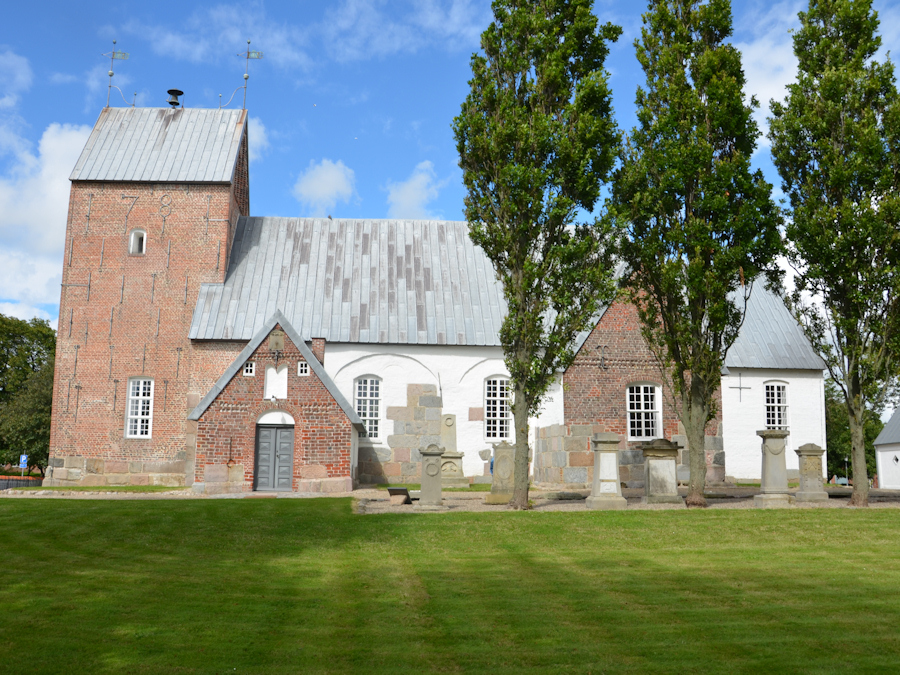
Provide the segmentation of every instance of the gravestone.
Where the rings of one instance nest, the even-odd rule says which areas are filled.
[[[645,495],[642,499],[642,503],[653,504],[666,503],[683,504],[685,500],[677,493],[677,469],[678,445],[670,441],[661,438],[644,445],[641,450],[644,458]]]
[[[594,464],[593,485],[591,494],[586,501],[586,507],[591,510],[617,510],[626,509],[627,501],[622,495],[619,473],[618,450],[619,438],[617,434],[611,433],[595,433],[591,439],[594,455]]]
[[[412,507],[418,511],[444,511],[448,508],[443,505],[441,487],[441,468],[443,448],[431,443],[427,448],[423,448],[419,451],[422,457],[421,484],[421,491],[418,505]]]
[[[822,460],[824,449],[815,444],[809,443],[801,446],[795,451],[799,458],[800,474],[800,488],[795,497],[796,501],[809,502],[827,501],[829,497],[823,486],[822,467]]]
[[[513,495],[515,446],[511,445],[505,440],[494,446],[493,455],[494,460],[491,492],[485,498],[485,504],[505,504],[511,501]]]
[[[757,431],[757,435],[762,438],[762,465],[761,494],[754,496],[754,503],[757,508],[780,508],[789,506],[791,499],[788,489],[785,452],[786,446],[786,439],[789,434],[786,430],[768,429]]]
[[[456,416],[452,414],[444,414],[441,418],[440,435],[441,445],[444,449],[441,468],[442,472],[441,482],[443,487],[469,487],[469,482],[463,472],[463,453],[457,451],[456,422]]]

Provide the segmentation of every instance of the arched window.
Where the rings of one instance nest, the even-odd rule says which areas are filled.
[[[765,385],[765,395],[766,429],[788,430],[788,417],[787,384],[783,382],[767,382]]]
[[[484,409],[485,435],[486,439],[505,439],[510,437],[510,424],[511,414],[509,402],[509,379],[505,377],[490,377],[485,380]]]
[[[144,255],[146,251],[146,233],[144,230],[136,229],[131,231],[129,241],[129,254],[134,255]]]
[[[627,387],[628,440],[650,440],[661,437],[661,395],[660,388],[653,384],[634,384]]]
[[[364,376],[356,379],[355,396],[356,411],[365,426],[365,430],[359,433],[360,438],[379,438],[381,379],[373,376]]]

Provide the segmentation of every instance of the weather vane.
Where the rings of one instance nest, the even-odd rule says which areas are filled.
[[[116,88],[122,97],[124,102],[128,105],[127,100],[125,100],[124,95],[120,88],[112,84],[112,79],[114,75],[114,60],[128,60],[130,55],[125,52],[116,50],[115,47],[117,41],[113,39],[114,50],[101,56],[110,58],[109,82],[107,102],[107,107],[109,107],[111,90],[112,88]],[[134,107],[134,101],[131,105],[131,107]]]
[[[242,108],[245,109],[246,105],[247,83],[249,78],[249,61],[252,59],[263,59],[263,53],[259,51],[250,50],[249,45],[251,44],[251,40],[247,39],[248,50],[244,52],[236,55],[240,57],[244,57],[246,61],[245,74],[243,75],[244,85],[235,89],[231,97],[224,107],[227,107],[232,101],[234,96],[238,90],[243,89],[243,101]],[[222,108],[221,99],[221,93],[220,98],[219,107]]]

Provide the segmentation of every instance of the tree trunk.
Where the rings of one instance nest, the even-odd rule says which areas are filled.
[[[513,497],[509,505],[516,509],[529,509],[528,494],[530,482],[528,456],[529,451],[528,440],[528,415],[524,386],[515,381],[515,397],[513,405],[513,417],[515,432],[514,486]]]
[[[687,407],[683,404],[682,409],[688,413],[682,417],[688,442],[690,477],[688,494],[685,502],[688,507],[707,507],[707,502],[704,493],[707,470],[705,447],[705,431],[708,417],[705,398],[702,394],[700,384],[696,378],[692,378],[688,395],[690,397]]]
[[[852,495],[849,504],[850,506],[867,507],[869,489],[865,451],[865,443],[864,428],[865,412],[858,380],[855,376],[851,376],[851,385],[847,404],[848,408],[848,416],[851,435],[851,465],[853,481]]]

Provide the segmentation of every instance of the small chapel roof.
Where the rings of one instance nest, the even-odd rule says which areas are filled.
[[[892,413],[892,416],[883,428],[881,432],[874,442],[875,446],[900,443],[900,407]]]
[[[246,110],[183,108],[107,108],[102,110],[98,119],[70,177],[71,181],[95,181],[225,183],[232,181],[240,147],[247,121]]]

